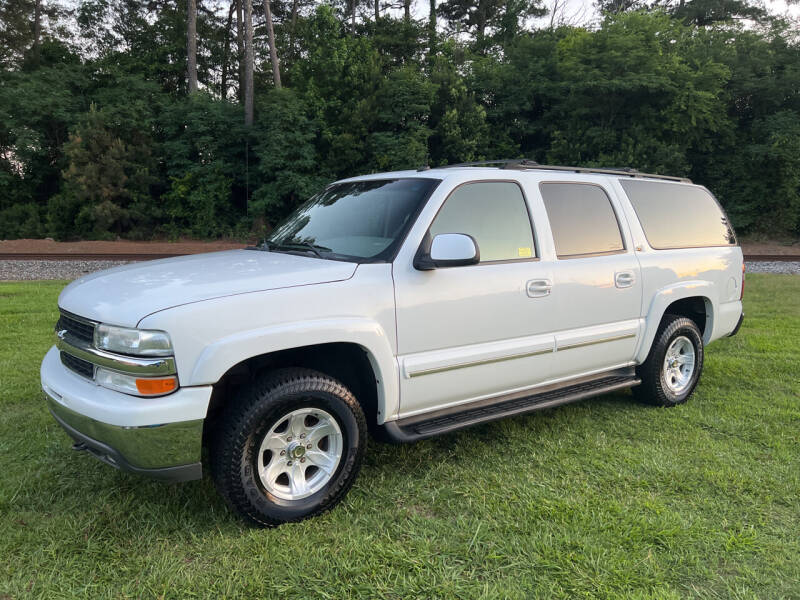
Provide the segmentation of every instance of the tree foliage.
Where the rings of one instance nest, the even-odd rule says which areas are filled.
[[[125,237],[250,235],[270,226],[332,179],[363,173],[485,159],[527,157],[543,162],[598,166],[623,166],[690,177],[716,192],[740,232],[800,233],[800,47],[793,24],[772,16],[752,0],[602,0],[603,19],[589,27],[536,28],[532,18],[543,13],[546,4],[537,0],[449,0],[435,4],[435,20],[406,18],[403,3],[379,3],[346,0],[319,4],[309,0],[271,0],[274,42],[271,46],[264,2],[252,1],[254,76],[254,122],[246,127],[242,96],[245,53],[238,46],[239,0],[219,4],[197,0],[196,39],[198,93],[188,94],[187,72],[187,0],[0,1],[0,237],[55,236],[60,239]],[[272,63],[279,64],[283,88],[277,89]],[[33,17],[38,3],[39,38]]]

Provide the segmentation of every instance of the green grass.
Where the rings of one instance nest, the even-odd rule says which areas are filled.
[[[209,480],[169,486],[116,471],[85,455],[70,451],[68,439],[47,413],[39,386],[38,365],[51,340],[59,283],[8,283],[0,286],[0,598],[147,597],[345,598],[349,597],[548,598],[599,597],[658,598],[800,598],[800,276],[748,275],[745,324],[737,337],[720,340],[707,349],[704,379],[689,404],[675,409],[655,409],[635,404],[628,393],[612,395],[407,446],[372,445],[357,483],[340,507],[319,518],[270,530],[248,529],[224,507]]]

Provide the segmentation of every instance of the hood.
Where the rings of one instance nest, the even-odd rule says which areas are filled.
[[[136,263],[90,274],[74,281],[63,290],[59,298],[59,305],[62,309],[90,319],[116,325],[134,327],[146,315],[179,305],[238,294],[345,280],[354,274],[357,264],[282,253],[246,250],[232,250]]]

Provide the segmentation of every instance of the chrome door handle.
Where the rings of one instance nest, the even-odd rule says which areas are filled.
[[[532,298],[544,297],[550,294],[552,287],[551,280],[546,279],[529,280],[526,285],[526,291],[528,296]]]
[[[623,288],[632,286],[635,280],[634,274],[628,271],[624,271],[615,273],[615,284],[617,288]]]

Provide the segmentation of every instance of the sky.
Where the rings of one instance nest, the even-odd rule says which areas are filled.
[[[584,25],[596,20],[600,17],[594,0],[545,0],[545,6],[552,7],[554,2],[564,3],[564,8],[560,10],[563,18],[566,23],[574,25]],[[775,14],[786,14],[795,19],[800,19],[800,1],[789,5],[786,0],[765,0],[765,4],[769,11]],[[415,0],[412,9],[413,18],[426,19],[429,12],[429,0]],[[534,26],[541,27],[549,25],[550,14],[533,21]],[[402,15],[402,9],[397,8],[390,11],[398,16]]]

